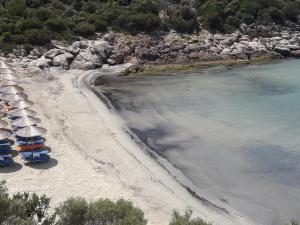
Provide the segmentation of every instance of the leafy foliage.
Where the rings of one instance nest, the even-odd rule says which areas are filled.
[[[176,211],[173,212],[172,218],[170,224],[171,225],[211,225],[211,223],[206,222],[203,220],[199,218],[192,218],[192,211],[191,209],[187,209],[183,215]]]
[[[234,31],[239,28],[242,23],[249,24],[255,22],[263,24],[274,23],[283,24],[288,20],[298,22],[300,11],[300,0],[0,0],[0,49],[12,49],[14,45],[32,44],[33,45],[43,45],[47,43],[52,39],[67,40],[72,40],[80,36],[89,36],[108,29],[136,34],[140,32],[150,33],[162,30],[167,31],[171,29],[184,33],[191,33],[200,30],[200,24],[213,31],[230,32]]]

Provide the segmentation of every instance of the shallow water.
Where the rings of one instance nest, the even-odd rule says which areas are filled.
[[[265,65],[254,65],[235,67],[221,67],[185,74],[170,74],[158,76],[140,77],[124,77],[116,79],[102,79],[107,84],[100,88],[110,100],[131,129],[150,147],[168,160],[175,167],[181,171],[189,179],[200,196],[205,189],[212,198],[208,200],[220,199],[224,207],[235,208],[259,223],[266,224],[281,224],[293,218],[300,220],[300,61],[291,60]]]

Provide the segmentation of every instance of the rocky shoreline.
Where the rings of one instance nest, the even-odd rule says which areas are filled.
[[[269,58],[273,58],[300,57],[300,31],[289,28],[284,28],[277,26],[272,27],[258,26],[251,26],[231,34],[213,34],[204,30],[197,34],[189,35],[180,34],[173,31],[163,35],[149,35],[139,34],[135,36],[121,33],[115,33],[111,32],[103,34],[98,34],[94,40],[81,39],[70,44],[64,44],[63,42],[53,41],[51,46],[34,48],[27,56],[22,48],[7,56],[12,59],[24,68],[28,68],[42,70],[51,67],[59,67],[65,69],[76,69],[87,70],[101,68],[104,64],[115,65],[129,62],[133,64],[127,73],[140,71],[147,66],[166,65],[191,64],[205,62],[214,62],[230,60],[247,60],[258,57]]]

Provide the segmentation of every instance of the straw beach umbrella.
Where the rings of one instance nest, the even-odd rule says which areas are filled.
[[[12,134],[12,132],[10,130],[6,129],[0,129],[0,140],[4,140],[9,138]]]
[[[6,117],[6,113],[0,111],[0,118],[4,117],[5,115]]]
[[[36,115],[36,112],[32,110],[28,109],[20,109],[16,110],[10,111],[6,114],[8,114],[11,116],[18,117],[23,117],[32,116]]]
[[[40,119],[32,117],[33,116],[25,116],[27,117],[20,118],[12,122],[12,125],[18,127],[26,127],[35,125],[40,123],[41,121]]]
[[[33,105],[33,102],[28,100],[18,100],[20,101],[13,102],[12,105],[16,108],[20,109],[24,109],[29,107]]]
[[[19,85],[20,83],[16,81],[10,80],[5,80],[7,81],[0,82],[0,86],[3,87],[8,86]]]
[[[10,73],[2,73],[4,74],[0,74],[0,79],[6,80],[9,81],[7,80],[14,81],[20,79],[16,76]]]
[[[0,120],[0,129],[2,129],[8,126],[8,123],[6,121],[2,120]]]
[[[22,87],[15,85],[13,86],[0,87],[0,92],[4,93],[13,94],[18,94],[23,92],[24,90]]]
[[[0,95],[0,99],[11,102],[14,102],[20,100],[25,100],[29,97],[27,95],[23,93],[13,94],[9,93],[5,93],[5,94]]]
[[[23,128],[17,131],[16,130],[16,135],[20,137],[27,138],[29,138],[39,136],[45,135],[47,132],[47,130],[45,128],[33,126],[30,126]]]

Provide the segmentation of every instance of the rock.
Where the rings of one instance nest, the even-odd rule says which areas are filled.
[[[57,67],[61,67],[65,69],[68,69],[69,67],[69,60],[67,58],[66,54],[62,54],[55,56],[52,61],[53,66]]]
[[[94,54],[87,50],[83,51],[82,51],[75,57],[70,66],[71,69],[79,69],[86,70],[98,68],[102,67],[103,64],[100,59],[96,54]]]
[[[237,39],[235,36],[231,36],[227,37],[222,41],[219,43],[226,46],[231,46],[235,41],[236,43]]]
[[[103,39],[111,44],[114,42],[115,38],[115,34],[113,33],[108,33],[104,35],[103,38]]]
[[[247,52],[249,48],[248,46],[240,43],[235,43],[230,47],[231,53],[236,54]]]
[[[30,68],[32,66],[38,67],[42,69],[47,68],[50,66],[51,60],[52,59],[48,59],[43,56],[29,63]]]
[[[298,45],[287,45],[286,47],[291,51],[295,51],[300,50],[300,46]]]
[[[61,54],[61,49],[54,48],[56,49],[52,49],[47,52],[44,54],[45,58],[52,59],[56,56],[60,54]]]
[[[34,49],[30,51],[30,54],[26,57],[32,59],[37,59],[41,57],[44,53],[46,50],[43,48],[39,47],[35,47]]]
[[[242,35],[239,39],[240,43],[241,41],[245,41],[249,42],[250,41],[250,37],[247,35]]]
[[[107,41],[103,40],[99,39],[101,40],[92,41],[90,45],[92,48],[93,53],[96,53],[103,61],[107,59],[111,54],[113,49],[112,47]]]
[[[71,45],[66,48],[66,52],[67,51],[76,56],[80,51],[80,42],[78,41],[76,42],[75,42]]]
[[[276,46],[274,49],[274,51],[281,54],[282,56],[287,57],[289,56],[291,52],[290,51],[287,47],[283,46]]]
[[[265,46],[261,43],[257,41],[253,41],[248,43],[249,49],[250,51],[259,52],[265,52],[267,51]]]
[[[300,58],[300,50],[295,50],[297,51],[292,51],[291,54],[291,56],[296,58]]]
[[[108,59],[107,62],[109,65],[116,65],[117,64],[115,60],[113,59]]]
[[[226,56],[230,54],[231,52],[232,51],[228,48],[224,48],[220,53],[221,56]]]
[[[186,53],[196,52],[201,50],[201,46],[198,44],[190,44],[186,46],[184,50],[185,54]]]
[[[109,64],[109,60],[110,60],[111,64],[113,62],[115,64],[120,64],[124,63],[125,57],[123,54],[122,55],[120,51],[119,53],[116,53],[111,56],[107,61]]]

